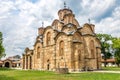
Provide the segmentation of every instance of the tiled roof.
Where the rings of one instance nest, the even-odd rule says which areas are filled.
[[[113,58],[111,59],[107,59],[106,62],[115,62],[115,59]],[[103,58],[101,61],[101,62],[105,62]]]
[[[0,59],[0,64],[3,63]]]

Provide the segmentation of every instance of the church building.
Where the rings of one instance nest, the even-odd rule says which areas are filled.
[[[72,10],[65,7],[64,8],[59,10],[58,12],[58,16],[59,18],[54,20],[50,26],[44,27],[43,26],[38,29],[38,35],[34,44],[34,49],[32,49],[26,48],[24,53],[23,56],[23,64],[22,68],[24,69],[43,70],[47,70],[54,71],[57,69],[62,68],[66,68],[70,71],[81,71],[86,69],[89,70],[94,70],[101,69],[101,45],[99,40],[96,36],[94,28],[95,28],[95,25],[90,23],[86,23],[81,27],[77,20],[76,20],[75,16],[72,11]]]

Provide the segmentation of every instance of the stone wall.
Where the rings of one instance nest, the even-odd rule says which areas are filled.
[[[51,26],[47,26],[46,28],[39,28],[39,30],[37,38],[35,43],[34,48],[32,51],[28,49],[26,49],[25,54],[23,57],[23,67],[24,69],[28,69],[47,70],[51,70],[53,71],[57,69],[67,69],[70,71],[78,71],[87,70],[91,69],[92,70],[101,68],[101,62],[100,64],[101,57],[100,42],[96,37],[94,30],[94,25],[86,23],[83,27],[80,27],[80,26],[73,13],[70,9],[61,9],[58,13],[59,19],[55,19],[52,24]]]

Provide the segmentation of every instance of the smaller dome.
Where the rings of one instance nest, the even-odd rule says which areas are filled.
[[[42,35],[44,31],[44,27],[40,27],[39,29],[38,27],[38,35]]]

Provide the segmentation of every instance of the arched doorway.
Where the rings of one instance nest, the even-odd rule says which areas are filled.
[[[50,66],[51,65],[47,64],[47,70],[49,70]]]
[[[8,62],[6,62],[5,65],[5,67],[9,68],[10,67],[10,63]]]
[[[48,58],[47,63],[47,70],[51,69],[50,68],[50,62]]]

